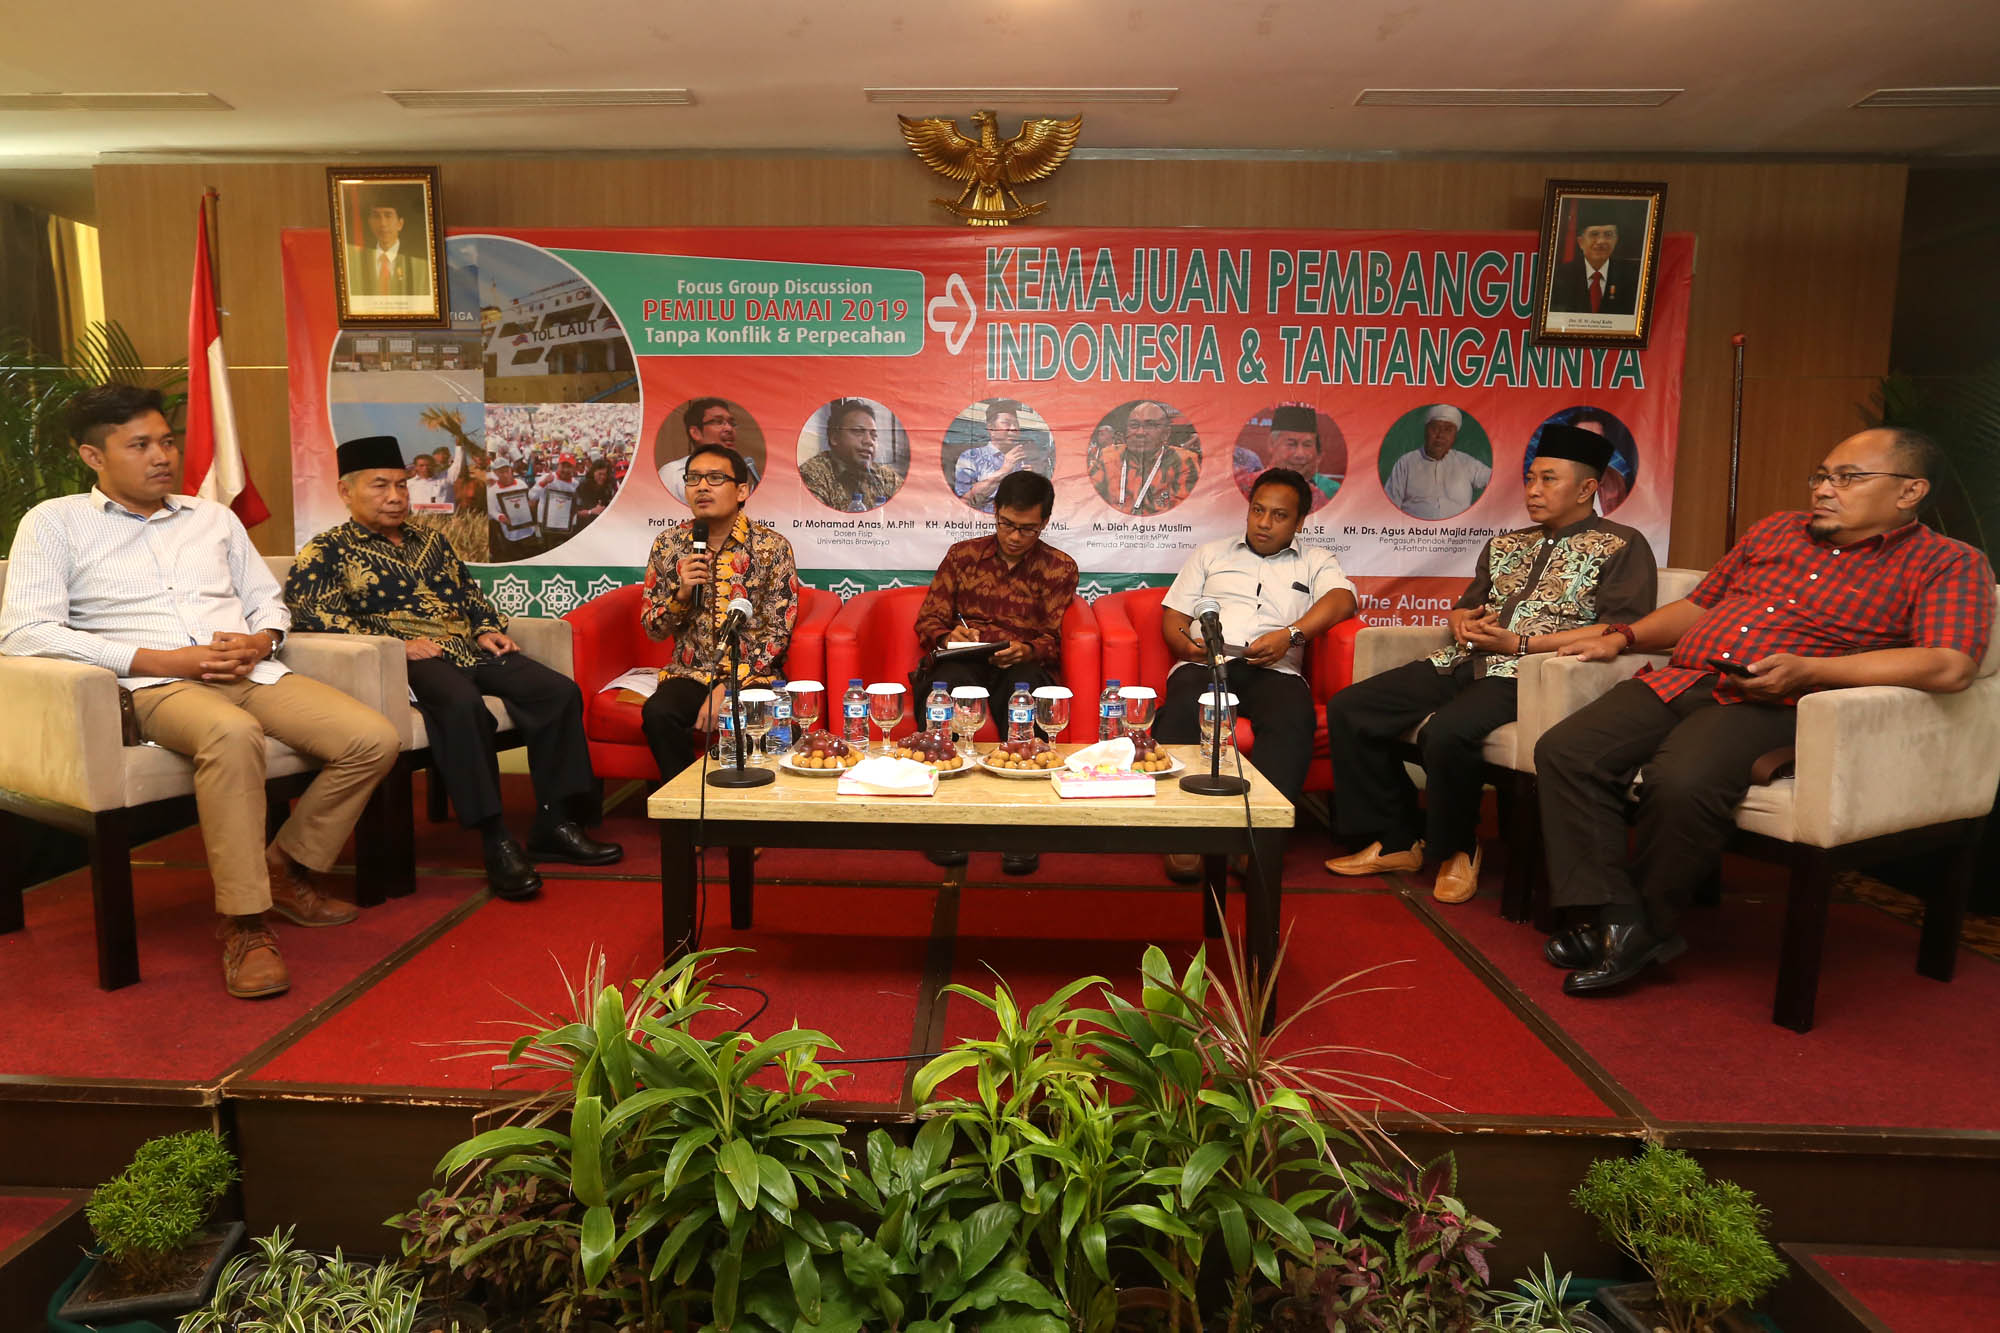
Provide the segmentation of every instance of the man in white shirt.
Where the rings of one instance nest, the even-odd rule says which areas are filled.
[[[415,474],[408,479],[409,504],[418,512],[433,511],[450,512],[455,504],[454,486],[465,465],[465,453],[462,444],[452,454],[447,468],[440,470],[435,454],[418,454],[412,462]]]
[[[558,542],[573,533],[577,527],[576,493],[579,485],[576,475],[576,460],[572,454],[566,453],[559,456],[554,472],[543,475],[530,489],[536,520],[546,541]]]
[[[1412,450],[1396,461],[1384,486],[1386,495],[1400,510],[1414,518],[1433,520],[1451,518],[1471,507],[1491,480],[1491,466],[1453,447],[1464,418],[1456,407],[1441,404],[1431,406],[1426,414],[1422,449]]]
[[[504,458],[497,461],[487,491],[488,517],[494,528],[489,548],[497,562],[511,561],[533,554],[537,530],[533,515],[533,500],[527,483],[518,480],[513,462]],[[510,496],[519,498],[510,502]]]
[[[193,759],[197,808],[223,930],[225,987],[239,999],[273,995],[289,988],[288,973],[263,915],[268,909],[301,926],[332,926],[355,919],[355,907],[320,893],[311,874],[331,868],[373,788],[398,756],[398,735],[385,717],[333,688],[291,673],[272,657],[290,623],[276,582],[227,507],[175,492],[181,455],[156,391],[112,383],[84,392],[74,404],[70,432],[98,483],[88,494],[45,501],[24,516],[13,545],[4,605],[0,605],[0,652],[81,662],[112,670],[131,694],[142,738]],[[273,841],[264,845],[266,734],[325,764]]]
[[[1225,663],[1226,688],[1239,699],[1238,714],[1251,721],[1256,744],[1254,765],[1294,805],[1302,795],[1316,728],[1316,705],[1302,671],[1304,645],[1356,611],[1355,591],[1331,552],[1299,543],[1296,533],[1312,507],[1313,489],[1301,474],[1287,469],[1269,469],[1258,478],[1251,493],[1244,535],[1212,540],[1193,552],[1164,597],[1161,628],[1169,652],[1177,659],[1156,717],[1154,735],[1166,743],[1193,743],[1199,738],[1198,698],[1212,682],[1195,610],[1204,598],[1217,601],[1224,643],[1241,648]],[[1190,882],[1201,874],[1198,855],[1168,856],[1169,877]]]

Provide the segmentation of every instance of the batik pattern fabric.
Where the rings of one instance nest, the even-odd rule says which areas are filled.
[[[1000,555],[997,536],[988,536],[954,544],[937,569],[914,625],[919,647],[926,654],[934,653],[960,622],[992,631],[1007,641],[1027,644],[1035,661],[1054,669],[1061,659],[1060,625],[1073,599],[1078,580],[1078,565],[1066,554],[1039,541],[1011,568]]]
[[[1170,443],[1152,455],[1131,454],[1124,445],[1114,444],[1091,453],[1088,462],[1089,478],[1101,497],[1122,512],[1141,517],[1157,515],[1176,507],[1192,493],[1199,475],[1200,457],[1198,450]]]
[[[1538,526],[1496,535],[1482,549],[1475,578],[1457,604],[1460,609],[1486,609],[1508,630],[1525,638],[1556,633],[1598,623],[1630,623],[1653,610],[1657,593],[1657,570],[1649,543],[1638,530],[1594,516],[1551,534]],[[1518,671],[1518,657],[1469,649],[1456,643],[1428,658],[1437,671],[1445,674],[1470,657],[1477,677],[1514,678]]]
[[[706,585],[682,587],[678,578],[679,561],[693,554],[692,523],[679,523],[659,535],[650,549],[640,624],[651,639],[675,639],[673,658],[659,673],[662,680],[679,677],[712,685],[726,676],[727,643],[720,632],[731,601],[741,597],[751,603],[754,611],[742,633],[740,679],[745,685],[767,685],[775,680],[796,623],[800,591],[791,544],[776,531],[739,513],[721,543],[711,543],[713,581]]]
[[[474,666],[483,652],[477,641],[480,635],[504,631],[506,621],[478,587],[441,529],[407,524],[396,543],[351,520],[310,539],[296,557],[285,586],[285,599],[296,631],[383,635],[405,640],[427,638],[439,644],[446,658],[458,666]]]
[[[858,467],[843,466],[838,456],[829,451],[816,455],[799,468],[800,478],[810,492],[824,505],[839,512],[857,513],[872,510],[888,502],[900,488],[901,478],[893,468],[883,464],[871,463]]]

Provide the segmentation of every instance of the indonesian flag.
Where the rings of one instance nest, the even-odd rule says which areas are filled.
[[[248,528],[268,519],[270,513],[246,473],[237,432],[211,274],[206,205],[200,211],[189,323],[188,396],[183,434],[184,486],[203,499],[228,505]]]

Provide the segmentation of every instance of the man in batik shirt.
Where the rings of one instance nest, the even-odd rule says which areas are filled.
[[[1495,535],[1481,550],[1474,579],[1447,617],[1454,643],[1429,657],[1354,683],[1328,700],[1329,747],[1335,782],[1336,832],[1358,852],[1325,863],[1335,875],[1363,875],[1436,866],[1433,896],[1441,902],[1462,903],[1475,895],[1482,858],[1476,832],[1483,782],[1482,746],[1488,733],[1516,718],[1518,660],[1529,652],[1549,652],[1598,631],[1600,623],[1627,622],[1651,610],[1656,596],[1655,557],[1642,533],[1595,516],[1593,502],[1613,449],[1603,436],[1562,425],[1549,425],[1525,477],[1525,506],[1536,526]],[[1426,776],[1426,811],[1419,813],[1416,791],[1404,768],[1399,737],[1421,722],[1418,740]]]
[[[747,598],[754,610],[741,632],[740,686],[769,686],[777,678],[797,618],[798,588],[793,550],[782,534],[750,520],[742,510],[750,494],[750,471],[744,457],[727,446],[700,444],[688,454],[684,475],[691,520],[668,528],[654,541],[648,561],[640,624],[651,639],[675,639],[674,654],[642,712],[642,726],[664,783],[694,762],[693,730],[708,731],[723,706],[728,675],[728,645],[720,632],[732,599]],[[695,529],[699,528],[707,550],[695,551]]]

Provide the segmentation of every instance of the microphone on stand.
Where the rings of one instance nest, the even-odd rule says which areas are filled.
[[[706,556],[708,549],[709,522],[704,519],[697,519],[692,522],[690,531],[693,554]],[[697,585],[694,598],[694,610],[699,613],[703,605],[706,585]]]
[[[1224,636],[1219,617],[1220,605],[1214,598],[1203,598],[1194,605],[1194,617],[1200,628],[1208,664],[1212,667],[1219,665],[1225,656]]]
[[[720,637],[727,638],[741,631],[752,618],[754,610],[752,603],[745,597],[734,598],[728,605],[727,613],[720,627]]]

